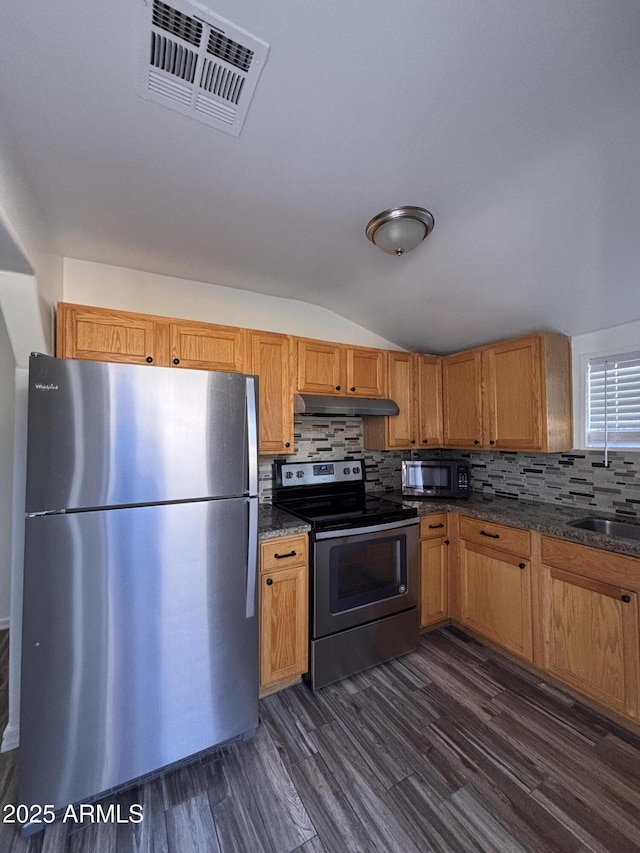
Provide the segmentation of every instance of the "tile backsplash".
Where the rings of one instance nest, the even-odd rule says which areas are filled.
[[[609,466],[605,469],[603,451],[576,451],[568,453],[486,452],[445,451],[421,452],[415,456],[422,458],[447,457],[469,459],[471,466],[472,491],[499,496],[557,503],[574,507],[583,505],[586,511],[597,509],[604,512],[634,517],[640,516],[640,454],[617,451],[608,453]]]
[[[396,452],[364,450],[362,444],[362,419],[358,417],[339,418],[317,417],[296,417],[294,424],[296,454],[285,456],[259,456],[260,501],[270,502],[272,494],[272,467],[274,460],[282,458],[292,462],[322,459],[365,458],[366,486],[367,491],[397,489],[401,489],[401,461],[410,457],[409,451]]]
[[[326,418],[296,417],[295,422],[295,439],[296,453],[285,457],[263,456],[259,457],[260,501],[270,502],[272,495],[272,466],[275,459],[284,458],[290,461],[305,461],[319,459],[365,458],[367,491],[401,489],[401,463],[403,459],[444,457],[469,459],[473,491],[505,497],[585,507],[585,513],[593,510],[640,518],[640,454],[618,451],[609,453],[609,468],[603,468],[603,451],[578,451],[567,453],[544,453],[451,450],[431,451],[372,451],[363,449],[361,417]]]

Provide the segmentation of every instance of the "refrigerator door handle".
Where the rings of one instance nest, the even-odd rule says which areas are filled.
[[[255,377],[251,376],[247,376],[246,383],[246,398],[247,432],[248,472],[248,491],[249,495],[258,495],[258,461],[257,456],[258,452],[257,431],[256,386]]]
[[[258,498],[251,498],[248,500],[249,514],[248,549],[247,556],[247,576],[246,599],[246,619],[254,617],[256,610],[256,585],[258,550]]]

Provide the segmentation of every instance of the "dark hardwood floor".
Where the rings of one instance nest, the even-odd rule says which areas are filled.
[[[423,637],[419,651],[313,694],[302,684],[262,700],[260,733],[250,743],[236,744],[107,801],[120,804],[123,815],[134,802],[145,807],[142,824],[56,824],[25,842],[11,825],[0,824],[0,851],[27,851],[31,853],[127,853],[137,851],[177,853],[228,851],[254,853],[377,851],[456,853],[471,851],[552,853],[640,851],[640,740],[512,663],[452,630],[441,630]],[[1,804],[16,802],[16,752],[0,756]],[[0,635],[0,724],[6,721],[6,667],[8,638]]]

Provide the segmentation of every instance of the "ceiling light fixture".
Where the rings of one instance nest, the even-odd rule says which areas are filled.
[[[434,217],[429,211],[421,207],[409,206],[401,207],[384,211],[373,218],[366,227],[366,234],[369,240],[385,252],[399,256],[414,249],[422,240],[430,234],[434,226]]]

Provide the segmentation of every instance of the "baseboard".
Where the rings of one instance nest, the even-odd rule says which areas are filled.
[[[8,752],[19,747],[19,726],[10,724],[5,729],[2,738],[2,742],[0,748],[0,753]]]
[[[8,630],[10,627],[10,616],[6,616],[8,617],[0,618],[0,630]]]

